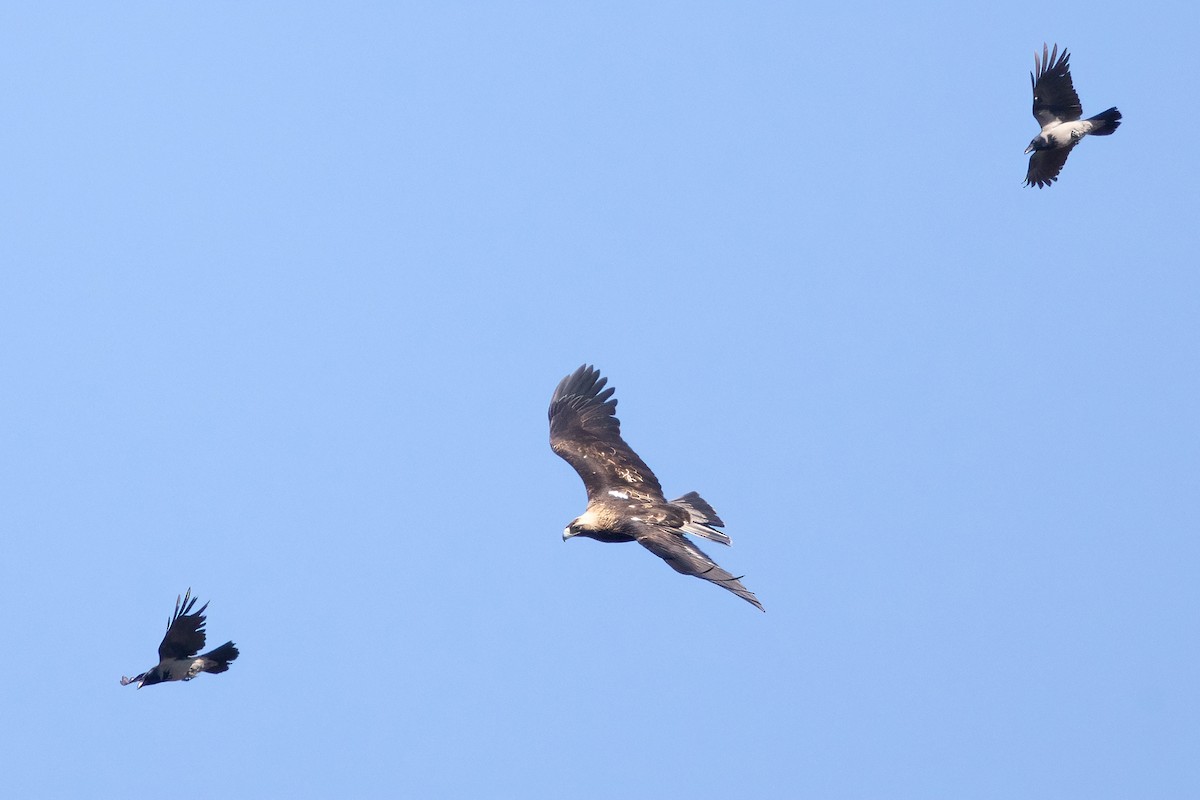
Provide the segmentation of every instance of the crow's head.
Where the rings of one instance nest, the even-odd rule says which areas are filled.
[[[1043,135],[1039,135],[1032,140],[1024,152],[1027,154],[1034,151],[1050,148],[1052,145],[1050,139]]]
[[[163,681],[163,677],[157,667],[147,672],[138,682],[138,689],[142,688],[143,686],[156,684]]]

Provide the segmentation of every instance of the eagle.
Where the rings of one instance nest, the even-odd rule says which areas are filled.
[[[1086,135],[1110,135],[1120,126],[1122,116],[1115,106],[1095,116],[1081,120],[1082,106],[1073,85],[1068,62],[1069,54],[1065,47],[1060,58],[1056,43],[1052,53],[1044,42],[1041,61],[1035,51],[1036,77],[1031,71],[1031,80],[1033,91],[1033,115],[1041,126],[1041,131],[1030,143],[1025,153],[1032,152],[1025,181],[1026,186],[1047,187],[1057,180],[1071,150]]]
[[[588,498],[586,510],[563,530],[563,541],[579,535],[606,543],[638,542],[678,572],[707,580],[728,590],[765,612],[763,605],[735,576],[723,569],[687,538],[686,533],[729,546],[730,537],[718,529],[725,524],[707,502],[694,491],[667,502],[656,476],[621,437],[613,387],[605,388],[607,381],[594,367],[584,364],[559,382],[548,409],[551,448],[577,471],[584,482]]]
[[[191,595],[190,587],[182,598],[177,597],[174,615],[169,619],[167,631],[158,649],[159,659],[158,665],[132,678],[122,677],[120,682],[122,686],[137,683],[138,688],[167,681],[189,681],[202,672],[217,674],[227,671],[230,663],[238,657],[239,652],[232,640],[203,655],[196,655],[205,645],[206,637],[204,613],[207,607],[207,602],[196,613],[191,613],[196,601]]]

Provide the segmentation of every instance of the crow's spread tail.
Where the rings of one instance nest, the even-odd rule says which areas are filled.
[[[239,651],[231,640],[215,649],[199,657],[204,660],[203,671],[216,674],[228,671],[230,663],[238,657]]]
[[[1115,106],[1105,111],[1088,119],[1094,126],[1088,135],[1110,135],[1121,125],[1122,115]]]

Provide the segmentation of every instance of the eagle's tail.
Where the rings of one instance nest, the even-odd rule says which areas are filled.
[[[199,657],[205,661],[202,668],[204,672],[216,674],[227,671],[230,663],[238,657],[239,651],[231,640],[215,649]]]
[[[1093,123],[1093,129],[1089,131],[1089,135],[1110,135],[1121,125],[1122,115],[1116,107],[1113,107],[1090,118],[1086,121]]]
[[[712,526],[723,527],[724,523],[709,504],[695,492],[690,492],[671,502],[686,509],[690,517],[690,521],[682,526],[680,530],[685,533],[696,535],[726,545],[731,545],[731,538],[722,531],[717,530]]]

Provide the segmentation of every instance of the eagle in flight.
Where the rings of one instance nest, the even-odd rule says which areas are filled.
[[[1052,53],[1044,42],[1041,61],[1035,51],[1036,76],[1031,73],[1033,92],[1033,114],[1042,129],[1024,152],[1031,153],[1025,186],[1047,187],[1057,180],[1071,150],[1086,135],[1110,135],[1120,126],[1122,116],[1115,106],[1095,116],[1081,120],[1082,106],[1073,85],[1068,62],[1069,54],[1065,48],[1060,58],[1055,44]]]
[[[587,509],[564,530],[563,541],[579,535],[609,543],[637,541],[678,572],[715,583],[765,611],[760,601],[734,576],[719,566],[684,535],[689,534],[727,545],[732,541],[720,528],[725,525],[706,501],[693,491],[668,503],[654,474],[620,436],[620,423],[615,415],[616,399],[610,399],[614,391],[594,367],[584,364],[557,384],[549,409],[550,443],[553,451],[575,468],[585,484],[588,498]]]
[[[209,603],[204,604],[197,612],[190,613],[197,600],[190,595],[190,587],[181,600],[178,596],[174,614],[169,620],[167,631],[158,649],[160,663],[154,667],[132,678],[121,677],[121,686],[137,683],[138,688],[167,681],[189,681],[201,672],[220,673],[227,671],[230,663],[238,657],[239,652],[232,640],[203,655],[196,655],[205,645],[206,637],[204,613]]]

